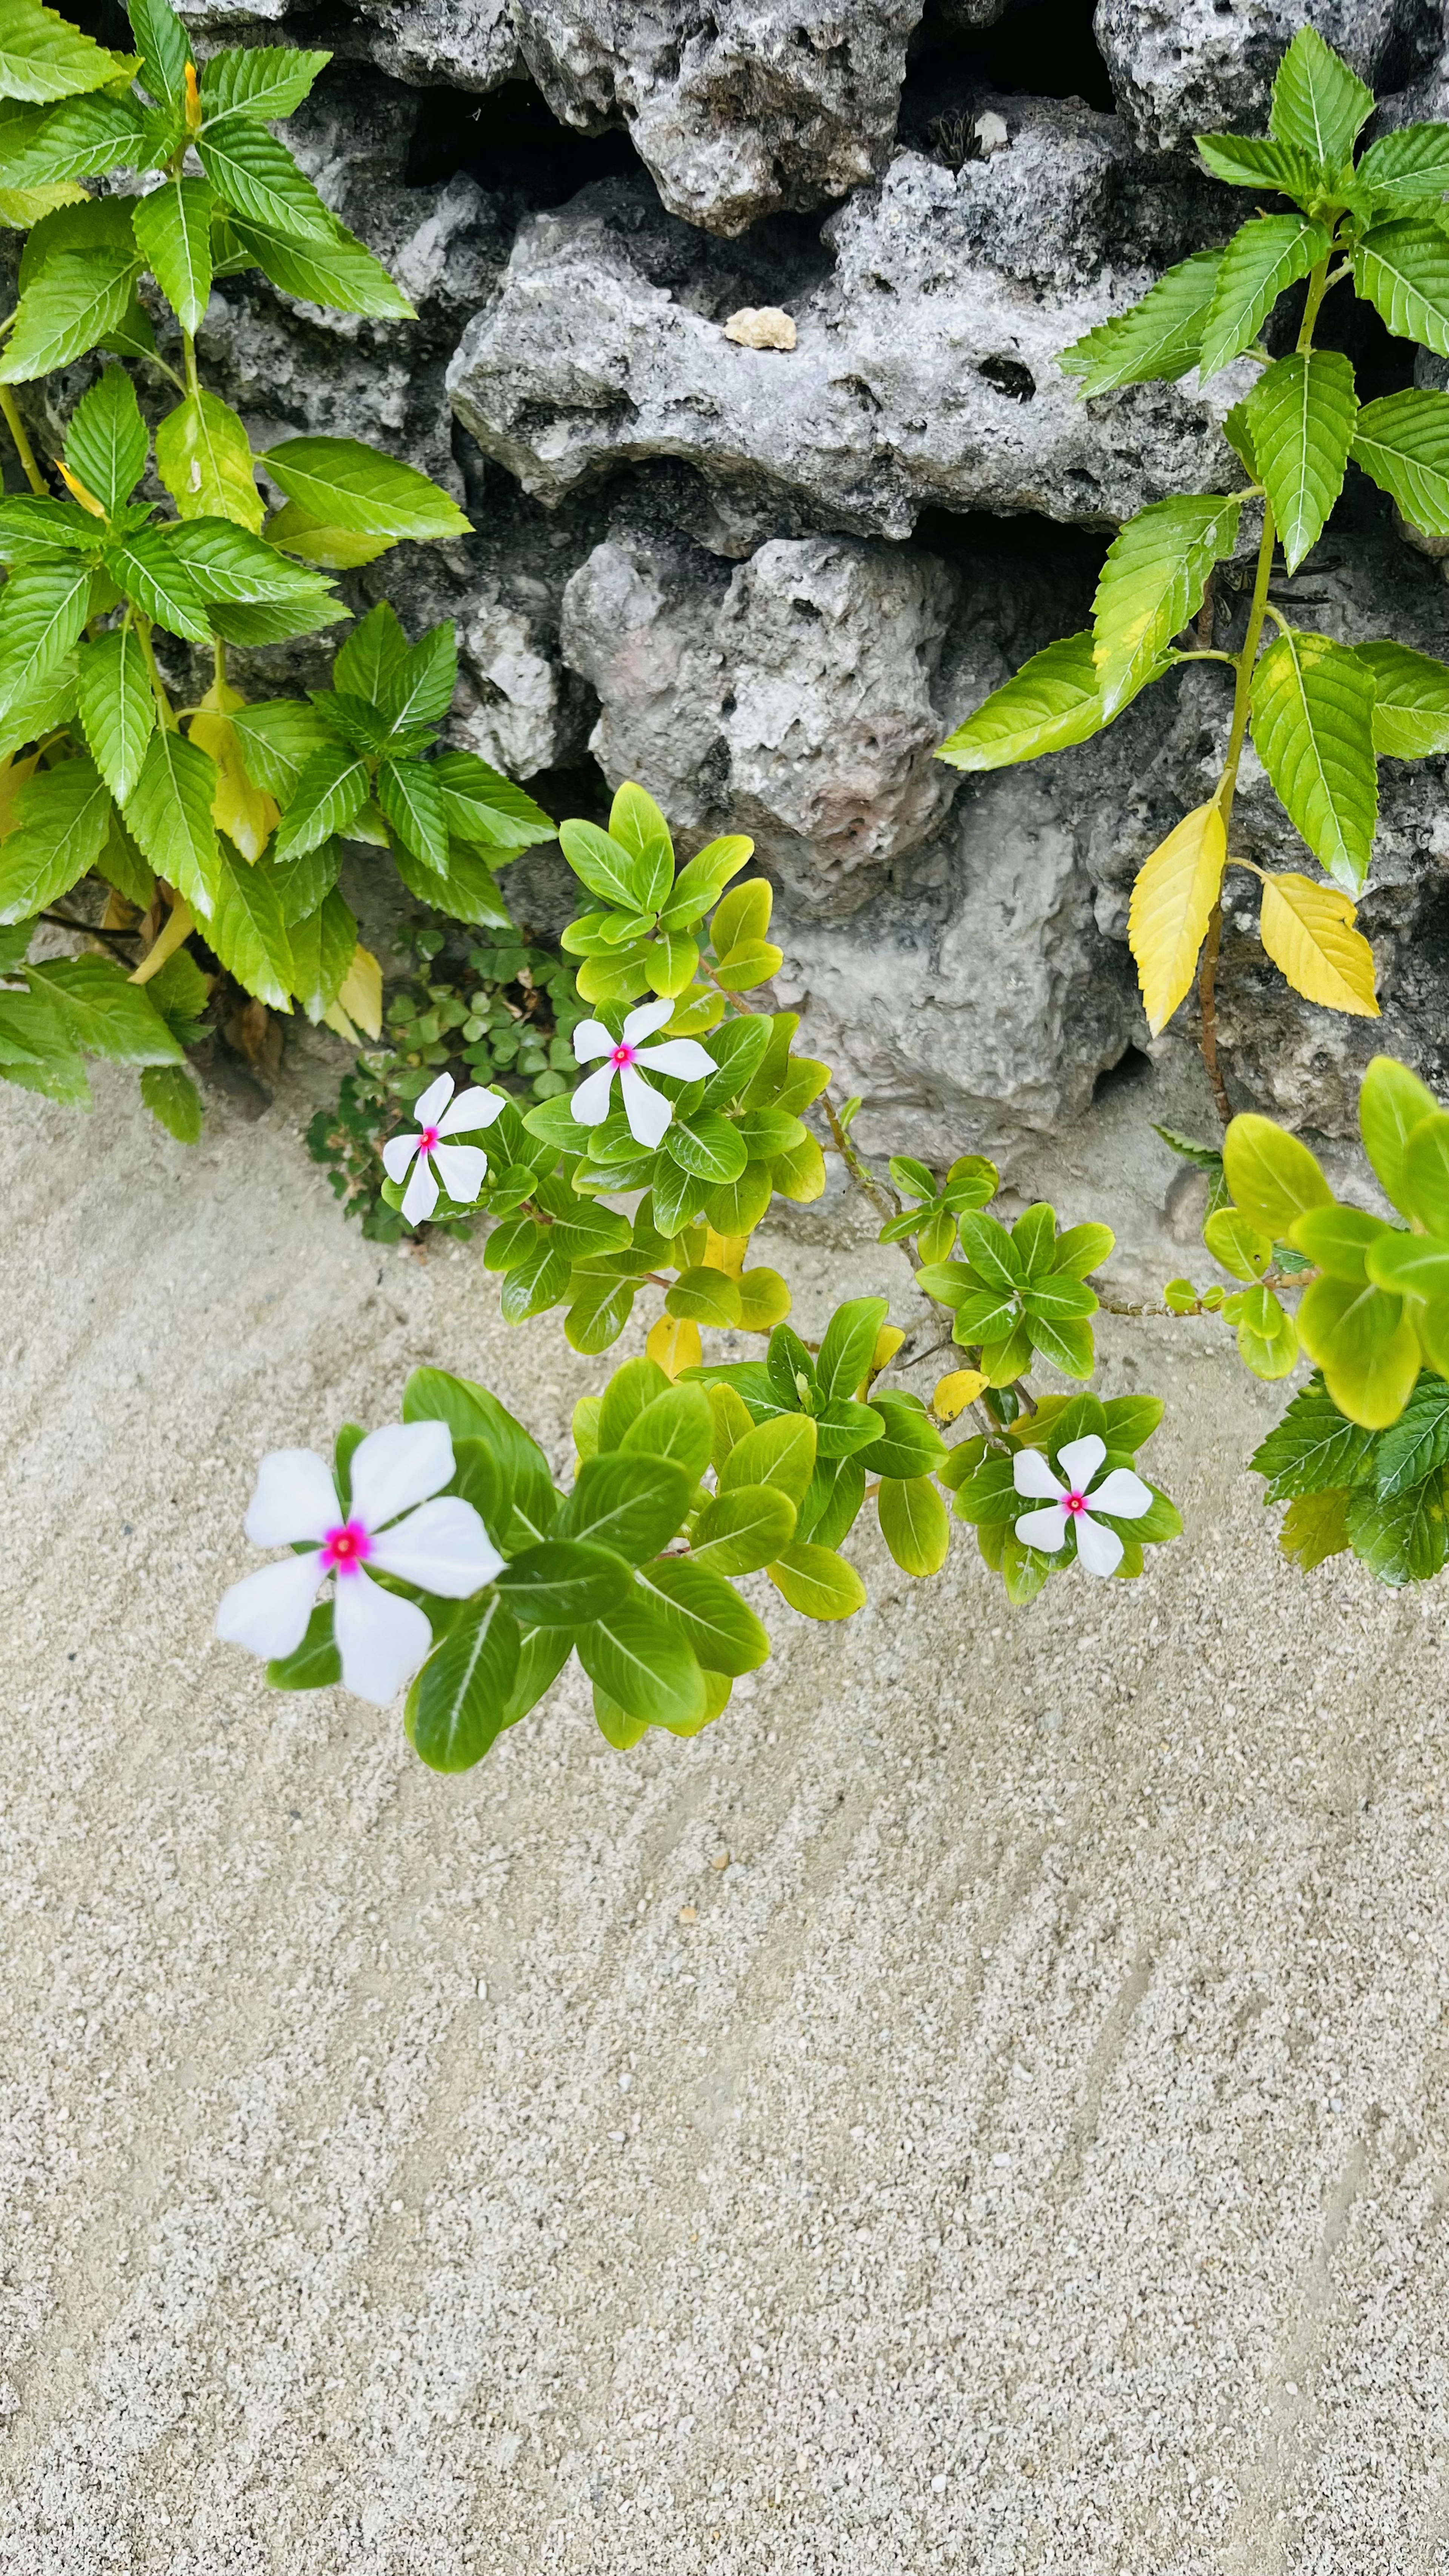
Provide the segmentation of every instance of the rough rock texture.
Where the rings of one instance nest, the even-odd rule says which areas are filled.
[[[371,30],[369,52],[380,70],[408,83],[452,86],[468,91],[488,91],[523,72],[513,11],[508,0],[356,0]]]
[[[1141,162],[1117,122],[1077,105],[1005,99],[1012,148],[954,171],[911,151],[897,155],[879,186],[863,189],[823,229],[827,252],[776,300],[795,316],[799,345],[790,354],[738,348],[721,326],[740,302],[733,263],[698,235],[662,214],[648,181],[611,180],[524,224],[496,292],[468,326],[447,377],[455,412],[485,450],[551,504],[626,463],[663,455],[685,456],[718,485],[796,505],[827,526],[905,537],[922,506],[1043,514],[1104,526],[1170,489],[1212,482],[1231,468],[1216,425],[1245,388],[1228,369],[1203,393],[1177,386],[1137,387],[1087,409],[1054,362],[1067,343],[1135,295],[1215,224],[1223,191]]]
[[[1286,0],[1098,0],[1093,24],[1120,108],[1148,147],[1171,151],[1199,130],[1261,131],[1276,67],[1293,35],[1305,23],[1314,26],[1372,86],[1392,87],[1414,76],[1442,39],[1442,11],[1433,0]]]

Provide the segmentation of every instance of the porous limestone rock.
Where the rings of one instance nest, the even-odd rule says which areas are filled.
[[[1143,291],[1162,267],[1228,224],[1213,183],[1141,161],[1116,121],[1069,102],[1004,100],[1011,148],[953,171],[915,151],[898,154],[878,187],[862,188],[824,228],[832,265],[803,263],[797,290],[769,297],[794,315],[799,342],[789,360],[731,344],[720,326],[743,299],[732,254],[663,214],[647,179],[610,179],[523,223],[505,274],[466,330],[447,376],[454,410],[485,451],[551,504],[627,464],[661,456],[687,457],[720,490],[797,509],[824,528],[905,537],[926,504],[962,511],[1022,512],[1106,526],[1169,490],[1210,485],[1234,470],[1217,423],[1246,386],[1245,361],[1210,382],[1135,387],[1086,406],[1055,363],[1065,344]]]
[[[1262,131],[1274,74],[1288,44],[1303,25],[1313,25],[1371,85],[1397,84],[1414,76],[1442,37],[1442,10],[1431,0],[1289,0],[1098,0],[1093,24],[1120,111],[1149,149],[1173,150],[1200,130]]]

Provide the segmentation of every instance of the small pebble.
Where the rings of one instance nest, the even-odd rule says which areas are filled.
[[[793,350],[798,343],[794,319],[779,307],[741,308],[730,316],[724,326],[724,337],[742,346],[758,349]]]

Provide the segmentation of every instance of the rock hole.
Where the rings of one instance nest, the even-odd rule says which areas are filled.
[[[993,388],[1008,398],[1018,402],[1027,402],[1033,399],[1037,390],[1035,380],[1030,371],[1023,363],[1004,356],[992,356],[980,362],[976,370]]]
[[[924,131],[929,122],[963,103],[967,89],[1078,99],[1090,107],[1111,114],[1116,109],[1108,72],[1093,33],[1093,0],[1013,0],[996,24],[985,28],[962,25],[949,0],[928,0],[914,42],[901,108],[900,135],[918,149],[932,149]]]
[[[1093,1106],[1099,1106],[1122,1092],[1136,1087],[1151,1077],[1153,1065],[1146,1053],[1134,1044],[1129,1044],[1120,1058],[1099,1073],[1093,1087]]]
[[[406,172],[408,185],[435,185],[462,171],[491,194],[514,197],[524,209],[562,204],[591,182],[639,171],[643,165],[622,125],[591,134],[557,121],[533,83],[512,80],[481,96],[445,87],[416,91],[417,109]]]

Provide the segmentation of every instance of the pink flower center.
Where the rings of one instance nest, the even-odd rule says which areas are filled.
[[[421,1130],[418,1146],[419,1156],[426,1156],[434,1150],[440,1141],[440,1129],[435,1126],[426,1126]]]
[[[352,1519],[325,1532],[321,1553],[324,1571],[343,1575],[355,1573],[372,1551],[373,1543],[370,1533],[360,1521]]]
[[[622,1069],[634,1064],[637,1050],[630,1045],[620,1042],[613,1050],[609,1060],[614,1067]]]
[[[1080,1514],[1087,1508],[1087,1497],[1083,1492],[1073,1490],[1062,1497],[1062,1508],[1070,1514]]]

